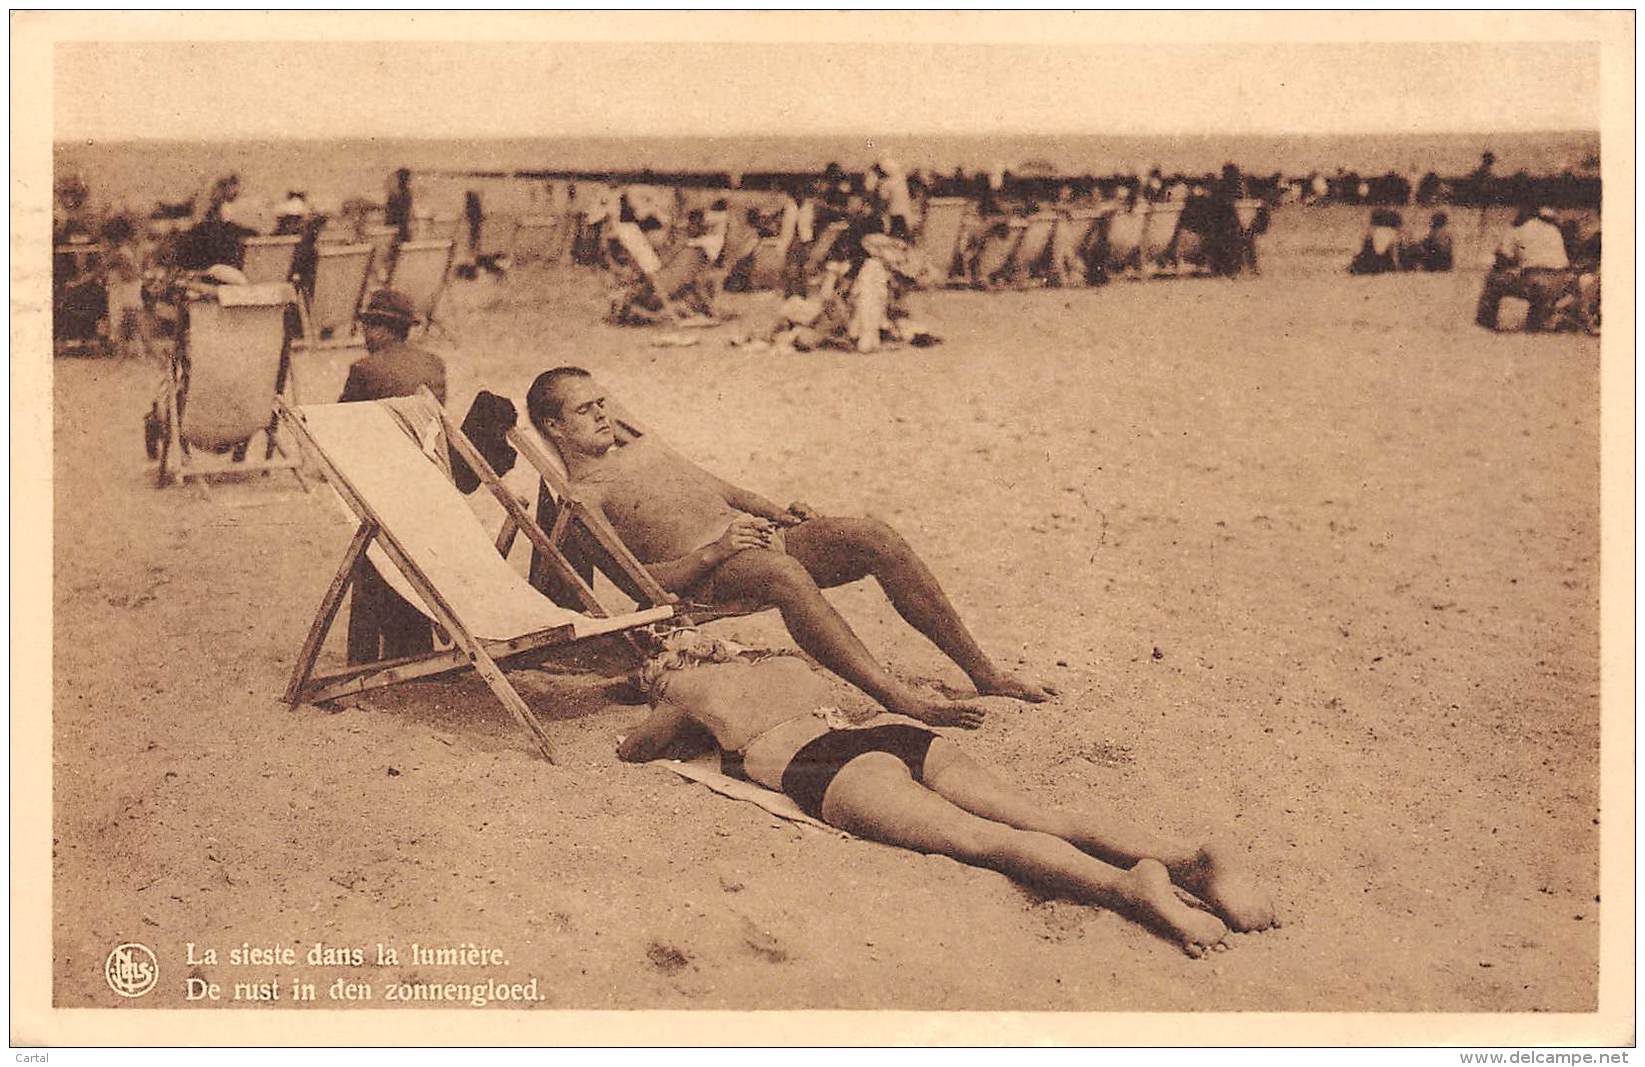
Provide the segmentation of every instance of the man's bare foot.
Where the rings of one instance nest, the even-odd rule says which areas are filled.
[[[1142,859],[1126,874],[1120,886],[1120,893],[1140,920],[1159,927],[1180,944],[1188,955],[1199,958],[1209,951],[1227,949],[1228,927],[1217,917],[1186,904],[1178,894],[1165,867],[1158,860]]]
[[[1045,702],[1058,693],[1052,686],[1028,682],[1008,672],[1001,670],[991,675],[973,679],[980,696],[1000,696],[1031,703]]]
[[[905,694],[881,701],[888,710],[936,726],[955,726],[966,729],[975,729],[980,727],[986,715],[986,708],[978,704],[964,701],[930,697],[912,691]]]
[[[1235,930],[1243,932],[1266,929],[1277,924],[1273,904],[1267,893],[1263,892],[1232,850],[1215,843],[1204,845],[1193,859],[1173,872],[1178,882],[1202,899]]]

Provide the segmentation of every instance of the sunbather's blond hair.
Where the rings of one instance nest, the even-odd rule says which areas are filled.
[[[653,652],[638,672],[638,685],[654,705],[661,696],[670,672],[703,665],[727,663],[742,660],[756,661],[774,656],[795,654],[789,651],[749,647],[708,634],[694,627],[674,627],[670,628],[654,628],[642,633],[641,640],[652,647]]]

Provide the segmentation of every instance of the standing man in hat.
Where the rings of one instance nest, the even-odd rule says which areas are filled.
[[[425,384],[443,405],[446,398],[446,371],[442,358],[407,343],[410,330],[417,318],[409,298],[394,289],[384,289],[375,293],[360,318],[368,354],[352,365],[339,403],[413,396]],[[371,561],[362,556],[353,571],[353,592],[347,638],[347,661],[352,665],[431,652],[433,648],[431,622],[382,579]]]

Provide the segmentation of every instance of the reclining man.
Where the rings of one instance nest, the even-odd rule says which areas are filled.
[[[860,688],[889,710],[935,725],[979,726],[985,710],[978,702],[937,698],[898,679],[874,658],[820,590],[874,575],[900,615],[966,672],[980,693],[1039,703],[1054,693],[1002,670],[978,646],[929,570],[897,533],[877,520],[821,515],[800,502],[784,508],[702,470],[649,435],[619,435],[606,410],[606,396],[585,369],[562,366],[539,375],[527,394],[527,413],[534,427],[560,449],[576,496],[607,519],[621,539],[667,591],[716,604],[753,601],[777,607],[797,645],[824,666]]]

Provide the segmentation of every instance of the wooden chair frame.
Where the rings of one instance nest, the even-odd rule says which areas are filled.
[[[318,463],[328,480],[360,522],[349,547],[322,600],[299,655],[284,698],[288,704],[317,703],[406,681],[473,667],[518,724],[529,733],[548,763],[556,762],[546,729],[505,676],[499,663],[539,650],[578,641],[571,623],[503,640],[477,638],[380,519],[371,505],[341,475],[305,429],[300,411],[282,402],[277,405],[281,417]],[[314,665],[351,582],[354,568],[375,541],[414,588],[455,647],[415,656],[357,665],[315,676]],[[550,538],[505,487],[479,451],[426,388],[418,395],[438,417],[447,439],[506,510],[510,543],[515,532],[522,532],[551,558],[557,559],[562,576],[580,591],[584,613],[601,618],[611,617],[559,553]],[[634,614],[628,628],[666,620],[674,611],[664,603]]]
[[[242,459],[227,467],[190,467],[191,450],[181,438],[182,407],[187,400],[182,365],[188,354],[186,326],[180,342],[171,352],[159,400],[166,435],[161,440],[156,479],[157,486],[162,488],[192,480],[207,481],[289,469],[305,492],[308,486],[302,475],[303,457],[301,446],[289,453],[279,437],[280,411],[288,397],[296,398],[296,375],[291,359],[291,340],[284,338],[271,403],[269,421],[260,431],[265,437],[264,456],[260,459]],[[249,453],[249,438],[243,447]]]

